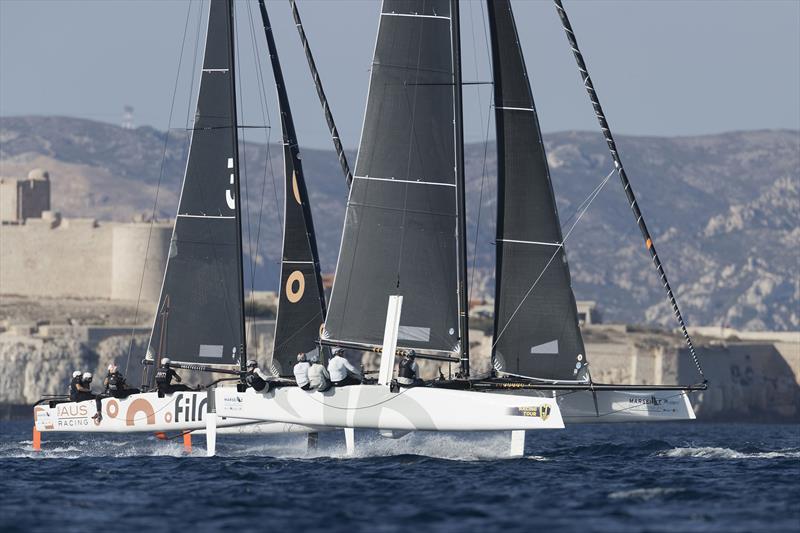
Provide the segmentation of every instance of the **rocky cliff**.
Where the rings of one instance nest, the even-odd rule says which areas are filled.
[[[716,324],[748,329],[797,329],[800,325],[798,270],[800,238],[800,131],[752,131],[693,137],[619,137],[618,144],[647,221],[688,322],[699,325]],[[62,117],[7,117],[0,119],[0,162],[3,174],[24,176],[35,165],[51,170],[54,208],[67,215],[126,220],[139,213],[152,211],[157,191],[156,216],[167,219],[173,215],[185,162],[186,132],[163,133],[146,127],[128,131],[109,124]],[[607,321],[672,325],[672,317],[618,181],[609,182],[582,218],[566,244],[577,298],[598,300]],[[256,288],[275,288],[281,229],[281,152],[278,147],[246,143],[242,146],[243,185],[248,198],[244,240],[254,261]],[[568,229],[575,221],[576,209],[613,167],[600,134],[568,132],[544,136],[563,226]],[[496,159],[492,146],[470,145],[466,148],[470,254],[476,253],[476,273],[472,296],[492,293],[494,213],[497,195],[493,182]],[[346,191],[335,156],[328,151],[306,150],[302,153],[312,201],[324,271],[333,271],[338,250]]]

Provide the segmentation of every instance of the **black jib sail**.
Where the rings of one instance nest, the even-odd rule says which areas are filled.
[[[149,345],[150,354],[155,357],[167,357],[177,362],[223,365],[238,365],[244,348],[243,289],[241,246],[237,127],[235,98],[232,0],[212,0],[210,4],[206,46],[191,145],[158,310]]]
[[[458,223],[455,130],[454,68],[452,55],[450,5],[447,0],[385,0],[382,6],[365,116],[354,176],[348,199],[344,230],[325,332],[327,342],[370,346],[382,343],[389,295],[403,295],[398,346],[432,352],[458,352],[460,339],[457,254]]]
[[[266,36],[277,89],[281,118],[284,152],[285,191],[284,200],[284,228],[278,310],[271,368],[274,374],[281,376],[291,376],[296,355],[300,352],[306,353],[315,350],[325,316],[326,310],[312,217],[299,154],[299,149],[287,93],[275,42],[264,1],[260,0],[259,5]]]
[[[586,363],[584,346],[578,324],[577,312],[551,180],[529,81],[509,0],[488,0],[494,79],[494,93],[498,159],[498,206],[496,256],[495,335],[493,347],[493,365],[496,370],[528,377],[558,380],[583,379],[581,370]]]

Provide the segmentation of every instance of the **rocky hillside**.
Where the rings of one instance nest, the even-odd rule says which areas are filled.
[[[800,285],[798,278],[800,235],[800,131],[753,131],[694,137],[618,137],[618,144],[647,221],[689,323],[700,325],[725,324],[742,329],[797,329],[800,325]],[[92,216],[102,219],[126,220],[140,213],[151,213],[158,190],[156,216],[168,219],[174,212],[185,159],[187,135],[182,130],[166,134],[146,127],[126,131],[110,124],[63,117],[5,117],[0,120],[0,175],[23,176],[36,165],[50,170],[53,187],[53,207],[68,216]],[[672,318],[619,183],[613,177],[578,223],[566,244],[577,298],[599,300],[605,321],[671,325]],[[270,288],[275,286],[277,253],[280,244],[282,155],[279,146],[245,143],[242,150],[249,214],[244,237],[256,259],[256,287]],[[563,226],[568,230],[575,221],[577,208],[613,167],[600,134],[581,132],[549,134],[545,139]],[[485,162],[483,145],[468,145],[466,152],[470,243],[478,244],[473,297],[492,291],[493,240],[496,193],[493,183],[496,160],[491,143]],[[333,271],[338,250],[346,191],[335,157],[328,151],[305,150],[303,160],[313,204],[323,269]]]

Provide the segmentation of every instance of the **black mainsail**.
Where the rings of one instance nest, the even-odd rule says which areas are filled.
[[[365,117],[354,176],[348,199],[345,224],[325,331],[326,343],[368,347],[382,343],[389,295],[403,295],[398,346],[426,352],[456,352],[460,351],[458,241],[464,237],[459,235],[458,188],[463,186],[457,178],[455,71],[453,64],[451,6],[449,0],[385,0],[382,4]]]
[[[296,133],[275,41],[264,1],[259,0],[259,6],[267,40],[273,72],[277,88],[283,140],[285,189],[284,202],[284,227],[278,309],[273,349],[272,372],[280,376],[291,376],[296,354],[300,352],[306,353],[315,350],[326,312],[326,307],[311,211],[300,158]]]
[[[212,0],[210,4],[205,52],[196,113],[189,154],[157,314],[149,344],[149,353],[155,357],[167,357],[176,362],[212,365],[240,365],[245,344],[243,305],[243,283],[237,123],[233,40],[233,0]]]
[[[582,378],[580,370],[586,363],[584,346],[578,323],[577,312],[556,204],[534,102],[510,3],[506,0],[487,0],[493,63],[494,95],[498,159],[498,202],[496,248],[495,325],[492,357],[495,370],[527,377],[556,380],[573,380]]]

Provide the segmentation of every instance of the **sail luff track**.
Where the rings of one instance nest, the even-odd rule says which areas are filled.
[[[240,304],[239,318],[241,341],[239,348],[239,366],[242,371],[246,370],[247,354],[246,323],[244,314],[245,304],[244,264],[243,259],[242,200],[247,201],[241,194],[240,166],[239,159],[237,96],[236,92],[235,21],[235,0],[225,0],[227,13],[228,33],[229,38],[228,43],[230,86],[229,96],[230,100],[232,123],[231,131],[233,150],[233,176],[235,189],[234,212],[236,218],[238,247],[239,254],[237,271],[238,277]]]
[[[556,203],[534,101],[510,2],[506,0],[487,0],[493,68],[495,116],[498,158],[498,201],[496,247],[495,319],[492,361],[494,370],[539,379],[573,380],[583,378],[581,370],[586,363],[584,345],[578,323],[577,307],[573,293]]]
[[[325,319],[326,309],[319,259],[310,204],[299,152],[299,147],[287,90],[272,29],[264,0],[259,0],[259,7],[268,47],[272,69],[276,84],[281,119],[284,163],[284,229],[281,260],[281,278],[271,370],[276,376],[291,376],[296,354],[310,352],[316,349],[321,327]]]
[[[451,0],[451,33],[452,51],[455,135],[455,161],[458,219],[458,236],[457,240],[458,256],[459,327],[460,333],[460,371],[463,377],[469,377],[470,371],[469,348],[469,309],[468,292],[466,288],[467,277],[466,212],[465,187],[463,113],[460,21],[459,0]]]
[[[679,325],[698,373],[705,381],[705,376],[693,343],[660,259],[657,252],[651,235],[644,220],[642,213],[623,165],[614,139],[604,113],[570,22],[561,0],[553,0],[578,67],[582,82],[588,94],[621,181],[628,201],[659,277],[664,288],[675,317]]]
[[[340,138],[338,130],[335,124],[321,80],[306,36],[295,0],[290,0],[293,18],[303,47],[308,64],[310,72],[314,81],[318,97],[320,101],[339,162],[346,180],[347,187],[350,188],[353,178]]]

